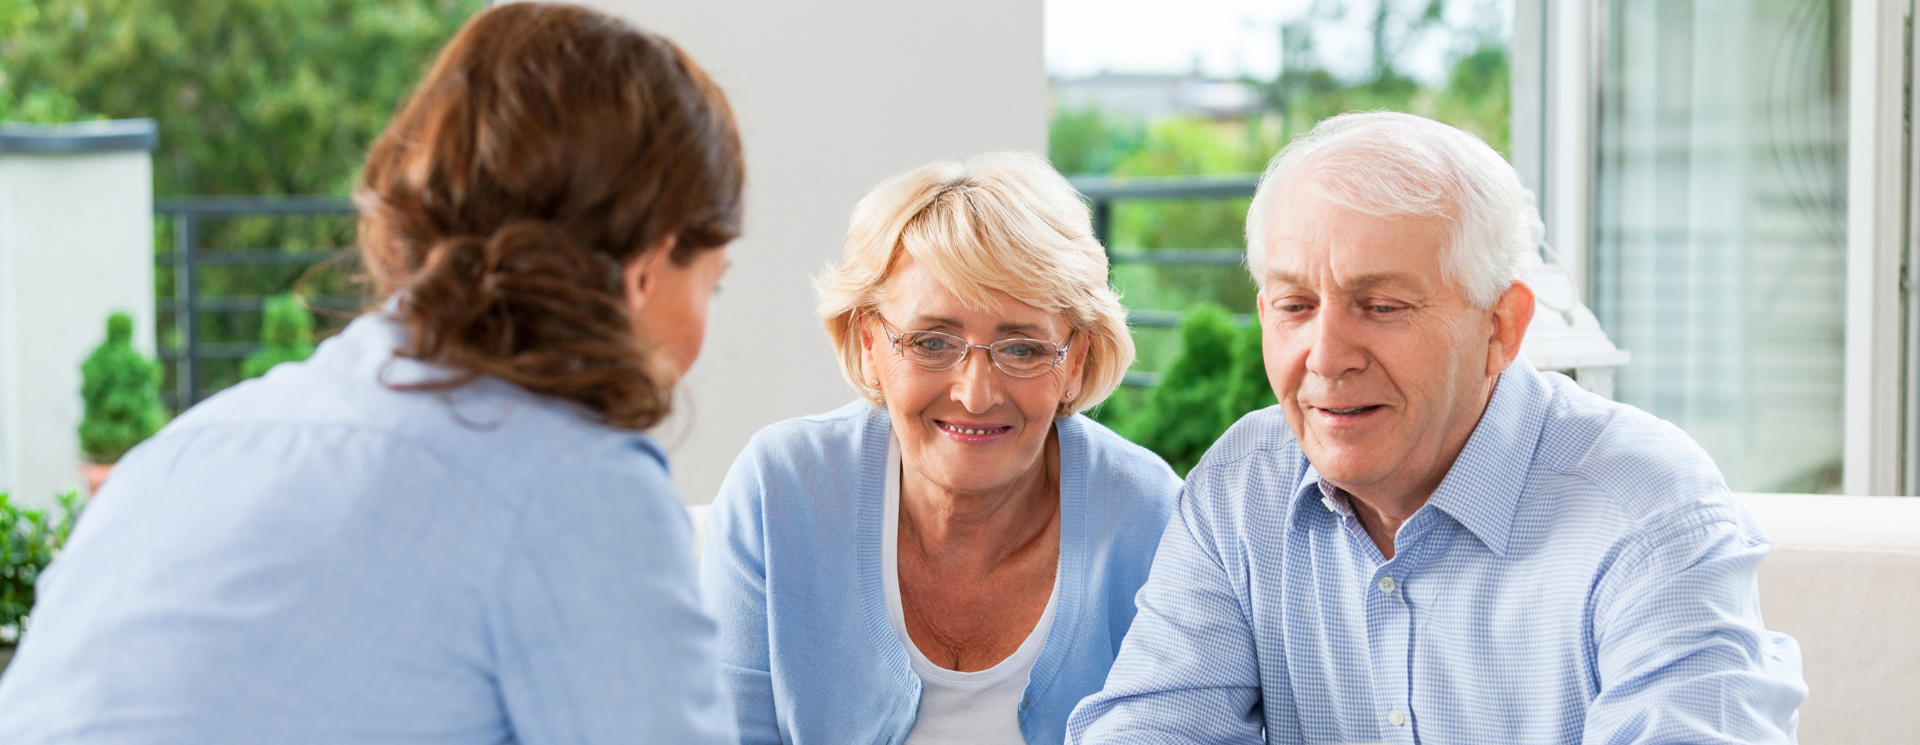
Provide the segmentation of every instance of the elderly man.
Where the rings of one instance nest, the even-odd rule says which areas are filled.
[[[1281,403],[1238,422],[1191,472],[1137,603],[1139,611],[1102,691],[1082,702],[1069,721],[1069,743],[1527,743],[1792,743],[1803,686],[1796,643],[1762,626],[1754,575],[1770,544],[1755,520],[1735,502],[1710,458],[1678,428],[1582,390],[1564,376],[1538,373],[1517,356],[1535,301],[1520,276],[1537,258],[1533,211],[1514,170],[1482,141],[1446,125],[1403,114],[1365,113],[1332,118],[1279,154],[1265,176],[1248,217],[1249,265],[1257,282],[1267,373]]]

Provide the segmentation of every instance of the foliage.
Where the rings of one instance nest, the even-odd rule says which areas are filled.
[[[1261,329],[1256,322],[1237,328],[1231,315],[1219,305],[1208,303],[1189,309],[1180,328],[1181,351],[1168,368],[1161,381],[1145,397],[1144,407],[1129,411],[1125,405],[1102,411],[1101,420],[1132,440],[1161,455],[1178,472],[1185,475],[1228,427],[1248,412],[1274,404],[1274,397],[1266,380],[1261,348]]]
[[[441,43],[483,3],[473,0],[0,0],[0,66],[9,76],[0,105],[14,110],[44,91],[72,100],[76,111],[48,112],[53,120],[84,116],[156,118],[161,135],[154,166],[156,194],[267,194],[346,193],[363,153]]]
[[[106,320],[107,338],[81,365],[84,412],[78,431],[82,450],[87,458],[97,463],[113,463],[129,450],[158,430],[166,422],[166,413],[157,390],[162,370],[131,347],[132,319],[128,314],[115,312]]]
[[[1139,146],[1145,129],[1131,120],[1107,115],[1096,106],[1080,110],[1060,110],[1054,114],[1049,127],[1048,157],[1056,169],[1065,174],[1093,174],[1109,172],[1128,154]]]
[[[161,135],[153,157],[156,195],[242,195],[345,194],[355,179],[366,149],[442,45],[466,18],[487,4],[479,0],[0,0],[0,119],[51,122],[93,118],[155,118]],[[203,250],[276,248],[290,252],[323,252],[353,245],[352,217],[228,217],[198,223],[198,247]],[[197,282],[203,296],[264,296],[298,290],[310,295],[355,295],[362,289],[343,265],[310,273],[299,264],[271,266],[203,265]],[[242,343],[260,337],[262,316],[251,312],[214,311],[200,314],[198,338],[207,343]],[[202,389],[219,389],[241,378],[240,360],[204,360],[200,368]],[[173,251],[174,226],[164,219],[155,222],[155,251]],[[174,295],[172,268],[162,264],[155,276],[160,297]],[[161,346],[175,345],[175,323],[163,312],[157,323]],[[325,319],[323,334],[345,323],[344,315]]]
[[[64,545],[84,505],[78,494],[70,491],[58,496],[59,516],[57,520],[45,510],[24,507],[14,504],[7,492],[0,491],[0,640],[16,641],[35,602],[35,583]]]
[[[297,296],[285,294],[269,298],[264,309],[261,336],[262,348],[248,357],[242,367],[242,377],[247,378],[259,377],[279,363],[304,360],[314,352],[313,336],[314,318]]]

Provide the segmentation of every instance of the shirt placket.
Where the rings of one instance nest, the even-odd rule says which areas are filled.
[[[1373,572],[1364,579],[1365,609],[1374,691],[1375,717],[1382,742],[1414,744],[1419,742],[1411,700],[1411,683],[1414,618],[1404,587],[1415,565],[1419,548],[1430,524],[1429,513],[1421,512],[1403,526],[1396,538],[1396,556],[1387,561],[1373,544],[1356,518],[1349,514],[1347,521],[1372,555]]]

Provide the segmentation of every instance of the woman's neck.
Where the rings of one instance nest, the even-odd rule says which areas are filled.
[[[941,567],[966,574],[985,573],[1004,560],[1029,549],[1049,535],[1057,519],[1059,474],[1058,429],[1049,433],[1044,449],[1034,466],[1002,488],[984,492],[962,492],[946,489],[920,476],[910,464],[903,465],[901,477],[899,544],[901,552],[912,550],[920,554],[926,567]]]

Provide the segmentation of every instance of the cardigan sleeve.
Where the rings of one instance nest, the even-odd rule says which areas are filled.
[[[707,515],[700,573],[701,591],[709,612],[718,622],[722,686],[733,699],[742,744],[750,745],[781,743],[771,670],[766,587],[766,544],[763,518],[765,485],[755,459],[757,449],[750,444],[729,470]]]

